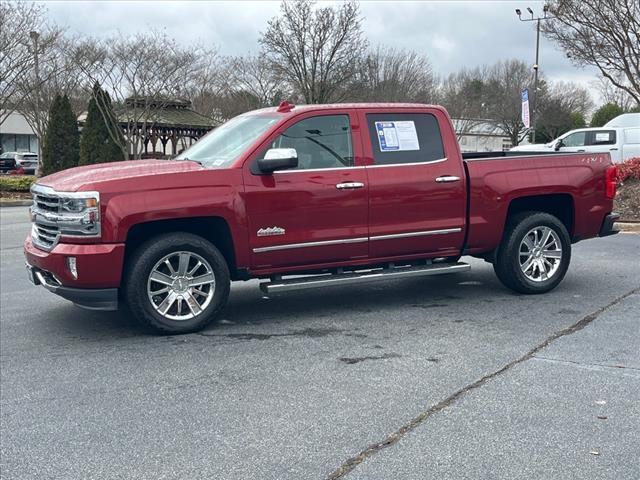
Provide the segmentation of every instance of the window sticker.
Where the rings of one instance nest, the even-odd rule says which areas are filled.
[[[380,149],[381,152],[394,151],[414,151],[420,149],[414,121],[393,121],[391,122],[375,122],[376,131],[377,131]]]
[[[598,142],[606,142],[610,141],[610,134],[609,132],[605,132],[603,133],[596,133],[595,136],[595,141]]]

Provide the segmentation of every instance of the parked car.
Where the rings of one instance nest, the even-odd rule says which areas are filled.
[[[38,166],[38,154],[30,152],[6,152],[0,155],[0,160],[9,160],[13,159],[15,163],[15,169],[21,169],[27,174],[35,174],[37,170]],[[7,162],[7,166],[11,164],[11,162]]]
[[[572,130],[562,135],[548,144],[532,144],[513,147],[509,152],[574,152],[609,153],[614,163],[621,163],[630,158],[640,156],[640,125],[627,127],[609,127],[587,128]]]
[[[33,188],[32,230],[23,244],[30,280],[79,305],[92,309],[113,310],[123,301],[140,321],[159,332],[183,333],[199,330],[216,318],[227,301],[231,281],[261,279],[264,294],[326,286],[461,272],[471,268],[459,258],[469,254],[491,262],[501,283],[517,292],[534,295],[550,291],[561,282],[569,266],[572,243],[589,238],[614,234],[613,198],[616,192],[616,169],[607,153],[533,155],[511,159],[501,151],[491,158],[463,159],[449,115],[444,108],[417,104],[350,104],[294,106],[285,102],[278,107],[243,114],[217,128],[173,160],[143,160],[78,167],[41,178]]]

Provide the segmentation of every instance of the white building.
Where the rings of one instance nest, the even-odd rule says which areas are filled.
[[[460,146],[462,152],[504,151],[506,151],[513,147],[510,138],[502,129],[488,120],[462,119],[452,119],[453,124],[457,135]]]
[[[0,153],[14,151],[21,152],[25,151],[34,152],[38,152],[38,139],[22,114],[13,111],[0,126]]]

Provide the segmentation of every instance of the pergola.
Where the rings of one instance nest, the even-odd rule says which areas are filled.
[[[215,127],[217,123],[213,120],[192,110],[190,101],[184,100],[142,97],[131,97],[126,99],[125,107],[117,112],[118,121],[123,131],[124,135],[138,141],[130,142],[143,149],[142,156],[155,156],[161,152],[163,156],[174,155],[185,149]]]

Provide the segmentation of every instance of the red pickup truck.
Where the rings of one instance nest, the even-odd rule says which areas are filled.
[[[226,304],[231,281],[258,278],[265,293],[401,277],[443,274],[467,270],[470,266],[458,260],[465,254],[491,261],[501,283],[518,292],[535,294],[550,291],[561,281],[569,266],[572,242],[616,233],[612,209],[616,188],[616,171],[607,154],[481,155],[463,160],[448,113],[442,107],[417,104],[348,104],[296,106],[283,102],[279,107],[245,113],[220,126],[173,160],[132,161],[80,167],[44,177],[33,187],[32,230],[24,246],[30,280],[83,307],[113,311],[124,301],[139,320],[156,331],[174,333],[193,332],[210,323]]]

